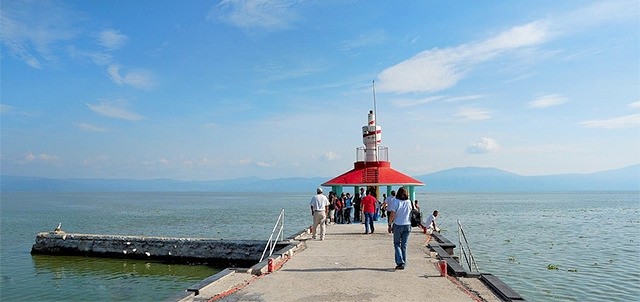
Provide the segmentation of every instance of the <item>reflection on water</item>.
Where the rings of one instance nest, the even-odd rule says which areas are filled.
[[[41,281],[41,286],[46,285],[47,290],[22,292],[20,296],[13,296],[17,300],[29,300],[34,299],[53,300],[134,301],[143,301],[164,300],[173,293],[177,293],[211,275],[217,273],[220,269],[204,266],[195,266],[147,262],[140,260],[66,256],[33,255],[32,259],[35,270],[35,277]]]
[[[169,279],[179,281],[192,281],[194,278],[198,280],[203,279],[223,269],[202,265],[169,264],[130,259],[118,259],[91,257],[71,256],[32,255],[33,264],[37,274],[51,273],[54,275],[59,275],[72,274],[80,277],[85,276],[102,276],[106,278],[112,278],[106,276],[127,276],[156,277]]]

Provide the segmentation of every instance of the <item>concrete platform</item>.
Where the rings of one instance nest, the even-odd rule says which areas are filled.
[[[386,224],[376,224],[376,233],[364,235],[364,225],[358,224],[328,226],[326,239],[323,241],[310,239],[310,235],[304,234],[295,239],[305,242],[306,248],[296,253],[290,258],[275,264],[278,269],[271,273],[259,276],[238,272],[228,275],[222,280],[200,290],[197,296],[186,297],[180,301],[382,301],[386,302],[397,301],[502,301],[478,278],[465,278],[441,277],[436,265],[438,259],[431,258],[425,240],[426,236],[415,228],[409,239],[408,258],[406,270],[395,270],[392,234],[387,233]]]

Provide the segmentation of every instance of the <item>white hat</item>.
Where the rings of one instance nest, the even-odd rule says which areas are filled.
[[[317,189],[317,194],[319,194],[323,193],[323,189],[319,187]]]

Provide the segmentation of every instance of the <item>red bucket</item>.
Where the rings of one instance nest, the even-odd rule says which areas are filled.
[[[438,261],[438,267],[440,272],[440,276],[446,277],[448,275],[447,268],[447,264],[446,260],[442,260]]]
[[[268,258],[268,272],[271,273],[274,271],[274,265],[273,260],[272,258]]]

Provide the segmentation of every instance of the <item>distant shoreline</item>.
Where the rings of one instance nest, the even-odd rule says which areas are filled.
[[[624,168],[587,174],[567,174],[543,176],[524,176],[493,168],[481,168],[475,167],[455,168],[414,177],[427,185],[417,188],[417,192],[558,192],[585,191],[640,191],[640,164]],[[171,192],[304,192],[314,191],[317,186],[330,178],[328,177],[264,179],[255,177],[210,181],[185,181],[170,179],[150,179],[146,180],[126,179],[73,178],[63,179],[22,176],[0,175],[0,191],[5,192]]]

